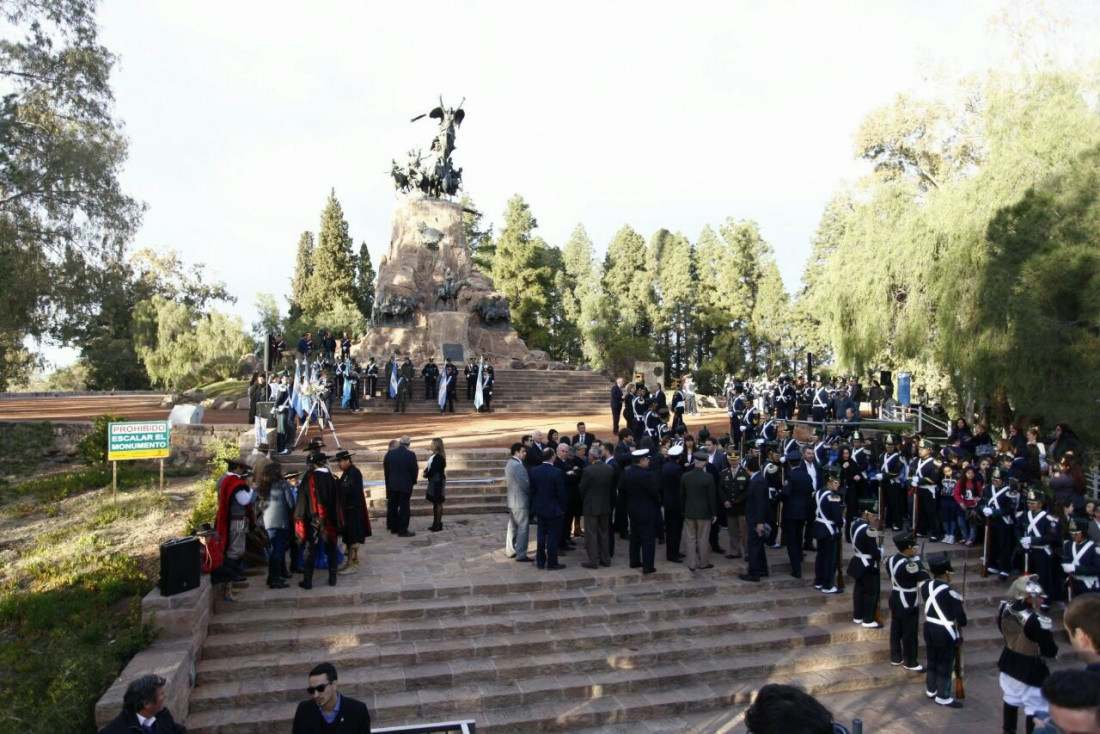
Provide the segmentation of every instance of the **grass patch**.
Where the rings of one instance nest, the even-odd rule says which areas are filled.
[[[87,491],[110,486],[112,479],[111,465],[103,465],[29,480],[2,488],[0,492],[0,499],[25,499],[40,503],[57,501]],[[118,469],[118,485],[120,489],[134,488],[158,480],[158,470],[124,463]],[[197,475],[198,471],[191,468],[165,468],[165,477],[184,477]],[[23,502],[5,507],[5,511],[24,507]]]
[[[235,379],[217,381],[194,388],[191,392],[197,392],[201,391],[208,398],[216,398],[223,397],[237,399],[241,399],[247,397],[248,387],[248,381]]]
[[[188,534],[200,528],[203,523],[209,523],[213,524],[217,508],[217,486],[220,479],[225,473],[226,467],[225,459],[237,458],[240,452],[238,442],[234,440],[222,439],[207,444],[206,448],[212,453],[212,457],[208,463],[209,473],[200,491],[199,500],[185,526],[184,533]]]
[[[0,474],[20,474],[34,468],[39,460],[37,453],[27,451],[27,447],[49,447],[53,440],[53,430],[50,422],[17,422],[9,430],[0,435]]]

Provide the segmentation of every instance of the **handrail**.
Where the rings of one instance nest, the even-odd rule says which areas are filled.
[[[465,720],[400,726],[381,728],[371,728],[372,734],[442,734],[454,732],[462,734],[476,734],[476,720]]]

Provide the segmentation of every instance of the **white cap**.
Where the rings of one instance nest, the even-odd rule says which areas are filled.
[[[677,444],[670,447],[668,451],[669,456],[680,456],[684,450],[684,446],[681,444]]]
[[[647,457],[651,454],[649,449],[636,449],[631,452],[632,456],[640,458],[643,457]]]

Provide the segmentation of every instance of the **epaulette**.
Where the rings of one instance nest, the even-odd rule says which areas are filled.
[[[958,592],[954,589],[952,587],[949,591],[950,595],[961,602],[964,601],[964,597]]]
[[[840,502],[843,500],[842,499],[838,494],[834,493],[830,493],[829,500],[829,501],[834,502]]]
[[[765,472],[768,474],[773,474],[778,471],[778,467],[774,464],[769,463],[765,468]]]
[[[906,571],[910,573],[916,573],[921,570],[920,565],[915,562],[911,561],[906,564]]]
[[[943,466],[943,462],[941,460],[937,459],[933,461],[935,468],[939,468]]]

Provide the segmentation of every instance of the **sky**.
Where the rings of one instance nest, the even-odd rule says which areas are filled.
[[[581,223],[601,256],[617,230],[627,223],[647,239],[660,227],[695,238],[708,222],[717,227],[728,218],[755,220],[774,249],[787,290],[796,291],[816,226],[829,196],[863,171],[853,152],[853,137],[865,116],[896,97],[987,66],[1002,52],[988,22],[1003,0],[792,0],[785,2],[595,2],[342,2],[101,0],[101,42],[120,58],[112,84],[131,150],[121,180],[125,190],[149,206],[133,248],[175,249],[188,264],[200,262],[239,299],[230,310],[251,324],[258,292],[275,293],[284,309],[300,233],[316,230],[330,189],[335,189],[356,245],[365,240],[376,267],[387,250],[396,195],[387,170],[412,147],[427,148],[436,128],[432,120],[409,121],[443,100],[467,110],[453,157],[477,206],[499,229],[507,200],[517,192],[527,200],[547,243],[560,247]]]

